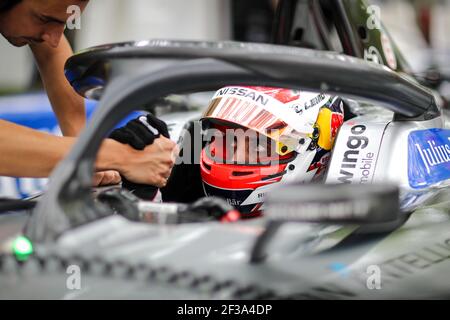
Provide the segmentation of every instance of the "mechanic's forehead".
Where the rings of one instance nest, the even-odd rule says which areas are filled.
[[[75,12],[72,10],[68,10],[70,6],[74,5],[79,7],[81,11],[84,10],[85,6],[88,4],[89,0],[25,0],[25,2],[28,2],[35,13],[45,16],[49,18],[53,18],[57,22],[66,22],[67,18]]]

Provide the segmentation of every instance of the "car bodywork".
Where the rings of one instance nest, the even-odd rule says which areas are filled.
[[[228,299],[287,298],[326,299],[449,298],[450,215],[448,164],[433,153],[443,149],[429,150],[434,165],[424,162],[421,152],[440,143],[447,144],[448,120],[439,96],[402,72],[396,72],[384,66],[341,54],[283,46],[226,42],[187,42],[155,40],[98,47],[72,57],[67,66],[72,85],[84,96],[100,98],[100,106],[92,122],[69,155],[53,173],[51,186],[29,218],[11,216],[2,224],[20,228],[27,219],[25,234],[35,243],[35,253],[24,264],[8,253],[0,256],[0,298],[158,298],[184,299],[188,298]],[[261,218],[229,224],[212,222],[177,225],[160,225],[131,222],[99,203],[92,197],[90,184],[96,152],[102,140],[119,120],[137,106],[147,104],[169,94],[211,90],[230,84],[275,86],[331,93],[359,101],[354,107],[355,117],[346,121],[338,134],[325,182],[349,184],[362,189],[375,182],[392,182],[400,187],[400,208],[388,208],[389,224],[374,229],[369,222],[349,223],[316,222],[280,219],[275,211]],[[276,236],[266,246],[266,259],[252,259],[255,248],[274,222],[283,222]],[[73,292],[66,284],[69,266],[80,266],[84,286]],[[309,186],[292,186],[290,191],[308,190]],[[318,194],[317,198],[327,201],[327,194]],[[378,272],[380,282],[372,281]]]

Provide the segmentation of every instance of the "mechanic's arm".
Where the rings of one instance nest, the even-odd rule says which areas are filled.
[[[33,177],[47,177],[61,159],[65,157],[75,142],[76,138],[55,136],[11,123],[0,119],[0,176]],[[96,169],[100,171],[111,170],[116,170],[129,180],[138,183],[153,185],[160,187],[165,186],[168,177],[174,164],[175,158],[174,152],[176,144],[164,136],[155,140],[153,144],[140,151],[111,139],[105,139],[97,156]]]
[[[64,136],[77,136],[84,127],[86,122],[84,99],[75,92],[67,80],[64,74],[64,65],[67,59],[74,54],[66,38],[63,36],[60,41],[58,47],[54,48],[45,43],[29,45],[34,55],[45,88],[53,109],[57,117],[62,132]]]

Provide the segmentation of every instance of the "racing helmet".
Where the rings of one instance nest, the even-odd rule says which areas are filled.
[[[225,199],[247,217],[261,215],[265,194],[276,185],[281,183],[296,182],[303,183],[321,179],[328,164],[331,150],[338,131],[344,120],[344,106],[341,98],[325,94],[281,88],[246,86],[229,86],[220,89],[215,93],[201,119],[206,142],[202,149],[200,157],[200,166],[203,189],[207,196],[217,196]]]

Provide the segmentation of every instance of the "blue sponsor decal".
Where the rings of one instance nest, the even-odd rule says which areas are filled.
[[[410,186],[416,189],[424,188],[437,183],[450,179],[450,130],[440,129],[435,128],[427,130],[414,131],[410,133],[408,141],[408,174]]]

